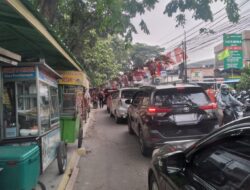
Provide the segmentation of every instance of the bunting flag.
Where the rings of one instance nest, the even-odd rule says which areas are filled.
[[[218,54],[217,56],[218,60],[222,61],[223,60],[230,56],[230,51],[227,49],[225,49],[225,50]]]

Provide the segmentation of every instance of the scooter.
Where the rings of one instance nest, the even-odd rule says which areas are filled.
[[[238,106],[233,105],[235,106],[226,106],[226,107],[223,111],[224,116],[223,121],[224,124],[226,124],[232,121],[242,118],[244,116],[244,112],[245,108],[237,105]]]

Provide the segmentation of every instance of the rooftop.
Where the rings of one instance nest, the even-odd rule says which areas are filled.
[[[139,87],[141,88],[145,88],[160,89],[167,89],[182,88],[188,88],[195,87],[199,87],[198,85],[194,84],[186,83],[188,84],[182,83],[179,83],[175,84],[166,84],[154,85],[150,85]]]
[[[65,70],[76,70],[83,71],[81,65],[58,36],[51,26],[48,23],[31,5],[29,1],[23,0],[0,0],[0,47],[20,55],[22,58],[22,62],[35,61],[39,61],[40,58],[45,59],[46,63],[54,69]]]

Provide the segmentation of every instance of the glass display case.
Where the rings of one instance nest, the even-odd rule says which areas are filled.
[[[76,91],[75,86],[62,86],[61,89],[62,87],[62,92],[61,109],[61,113],[70,113],[74,114],[76,111]]]
[[[17,124],[20,136],[26,136],[27,133],[30,133],[30,135],[38,135],[38,129],[39,131],[38,125],[38,121],[37,116],[38,118],[37,109],[37,92],[36,85],[35,81],[23,81],[21,82],[17,82],[16,85],[17,93],[16,91],[17,97]]]
[[[3,128],[4,138],[26,137],[31,136],[36,136],[43,135],[54,127],[59,127],[59,108],[58,93],[57,80],[58,76],[47,67],[44,65],[35,65],[37,66],[14,67],[3,67]]]
[[[2,67],[2,73],[3,85],[2,89],[3,109],[3,116],[1,120],[2,125],[1,129],[2,133],[2,138],[0,142],[0,146],[8,144],[8,146],[26,146],[35,144],[39,146],[41,172],[44,172],[49,165],[58,157],[59,172],[63,172],[67,162],[66,154],[65,143],[61,141],[61,135],[59,119],[59,111],[58,88],[57,81],[61,76],[44,62],[36,62],[34,63],[21,63],[15,67]]]

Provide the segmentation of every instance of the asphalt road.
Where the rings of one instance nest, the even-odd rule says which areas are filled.
[[[128,134],[127,129],[127,124],[116,124],[114,120],[110,118],[105,108],[97,110],[94,124],[88,128],[87,134],[84,140],[84,145],[89,152],[86,156],[82,157],[79,163],[80,171],[75,186],[75,190],[147,190],[147,172],[150,161],[150,158],[146,158],[141,155],[137,138]]]

